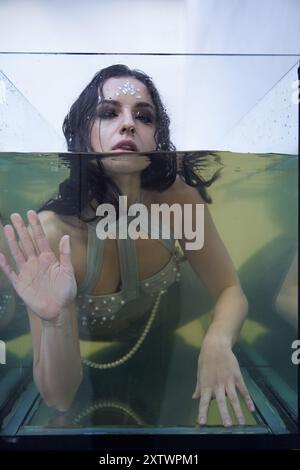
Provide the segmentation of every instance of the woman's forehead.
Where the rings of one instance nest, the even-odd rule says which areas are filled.
[[[152,103],[151,97],[147,88],[142,82],[137,79],[133,77],[125,77],[113,77],[106,80],[103,86],[103,94],[105,99],[117,99],[123,97],[131,97],[137,100],[145,101],[146,100]]]

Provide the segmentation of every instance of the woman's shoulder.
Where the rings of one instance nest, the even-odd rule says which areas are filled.
[[[78,231],[82,231],[85,225],[84,223],[77,218],[72,216],[63,216],[53,211],[42,211],[38,214],[42,226],[46,236],[51,244],[58,244],[60,240],[63,235],[69,235],[73,238],[78,235]]]
[[[180,176],[177,176],[175,182],[166,190],[160,193],[159,194],[158,198],[161,203],[165,202],[169,204],[177,203],[181,204],[194,203],[205,203],[199,192],[196,188],[191,186],[184,182]]]

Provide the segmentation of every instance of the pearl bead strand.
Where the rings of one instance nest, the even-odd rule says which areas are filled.
[[[85,365],[97,369],[105,370],[120,366],[129,360],[140,348],[148,334],[150,330],[157,313],[160,304],[161,296],[167,291],[161,290],[158,295],[156,299],[152,310],[148,320],[143,331],[141,335],[136,342],[129,352],[119,359],[112,362],[106,363],[100,363],[83,358],[82,361]]]

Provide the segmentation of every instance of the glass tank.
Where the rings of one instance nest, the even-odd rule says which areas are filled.
[[[14,286],[0,269],[0,434],[3,439],[21,439],[25,436],[94,435],[199,435],[199,443],[203,435],[294,435],[298,430],[298,402],[297,367],[300,349],[297,339],[298,293],[298,75],[299,57],[295,56],[44,54],[23,54],[0,54],[0,250],[18,277],[24,262],[40,256],[43,251],[31,230],[27,231],[29,209],[38,212],[55,260],[68,249],[59,245],[60,238],[69,233],[76,288],[61,324],[49,317],[50,305],[58,303],[64,284],[49,284],[43,295],[35,278],[29,297],[20,284]],[[198,353],[208,348],[207,333],[213,331],[217,324],[214,351],[232,351],[221,343],[224,336],[232,345],[233,355],[224,365],[234,364],[234,377],[240,370],[255,409],[249,410],[242,389],[237,390],[241,414],[231,402],[229,390],[223,391],[231,425],[225,426],[216,391],[212,389],[206,422],[199,425],[199,396],[192,398],[197,383]],[[151,177],[142,179],[141,190],[131,201],[148,209],[151,220],[140,218],[131,231],[141,236],[125,240],[119,235],[105,240],[100,237],[101,216],[96,203],[111,203],[116,195],[133,194],[126,164],[140,175],[150,167],[156,169]],[[189,250],[179,235],[164,238],[159,229],[152,237],[152,229],[164,216],[150,214],[151,204],[168,201],[182,208],[184,203],[206,207],[199,225],[190,227],[196,242]],[[91,85],[90,94],[76,101],[97,72],[116,63],[144,72],[151,77],[158,92],[150,91],[136,78],[122,74],[111,82],[113,89]],[[20,213],[25,224],[17,236],[20,261],[8,246],[10,215]],[[22,229],[31,235],[32,253],[22,243]],[[208,366],[201,365],[203,386],[209,389]],[[62,383],[69,398],[55,399]],[[33,271],[24,270],[27,291]],[[120,227],[122,220],[119,206],[114,227]],[[247,300],[248,308],[240,306],[241,290]],[[156,146],[147,145],[152,128]],[[202,353],[214,374],[217,360],[209,362]],[[116,142],[116,136],[126,137],[122,144]],[[161,107],[157,104],[155,92],[161,97]],[[55,363],[55,356],[61,354],[62,360]]]

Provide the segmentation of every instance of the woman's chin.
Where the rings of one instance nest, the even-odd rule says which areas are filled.
[[[108,157],[101,161],[106,171],[116,173],[120,173],[128,174],[142,171],[149,166],[150,162],[149,157],[133,154],[135,153],[129,154],[128,153],[124,155],[117,155],[112,157]]]

